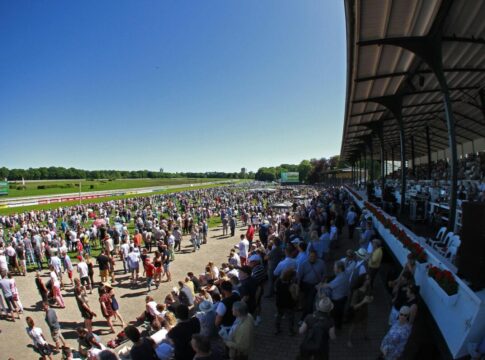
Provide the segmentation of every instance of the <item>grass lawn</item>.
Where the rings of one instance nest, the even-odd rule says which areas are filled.
[[[208,225],[209,229],[216,227],[221,225],[221,220],[219,214],[208,219]],[[95,259],[101,252],[101,246],[95,247],[91,246],[90,256]],[[131,237],[134,235],[135,226],[134,223],[134,218],[128,223],[126,225]],[[78,254],[77,251],[69,251],[68,254],[73,264],[77,264],[78,262],[77,258]],[[37,266],[35,265],[31,264],[26,267],[29,272],[37,270]],[[84,225],[85,228],[89,228],[94,220],[88,220]],[[43,261],[43,267],[45,270],[48,266],[47,261]],[[110,216],[110,224],[114,224],[114,216]],[[60,225],[57,227],[60,228]]]
[[[197,178],[175,178],[173,179],[132,179],[102,180],[82,180],[76,179],[72,180],[50,181],[27,182],[24,189],[16,189],[23,186],[20,182],[10,183],[9,195],[5,196],[1,196],[0,200],[6,198],[28,196],[57,195],[55,194],[75,193],[79,192],[79,184],[81,181],[81,192],[102,191],[109,190],[138,188],[149,187],[201,183],[210,181],[223,180],[225,179]],[[37,187],[46,187],[40,189]]]
[[[227,185],[229,184],[225,182],[221,182],[221,183],[205,185],[195,185],[192,187],[183,187],[164,190],[144,194],[132,195],[128,195],[108,197],[86,200],[82,203],[96,203],[129,198],[151,196],[159,194],[165,194],[186,191],[209,188],[217,187]],[[53,209],[66,206],[70,206],[79,204],[79,201],[72,201],[70,202],[63,202],[39,205],[20,207],[8,208],[0,209],[0,215],[6,215],[10,214],[19,213],[32,210],[42,210]],[[247,180],[238,180],[240,181],[230,183],[237,183],[242,182]]]

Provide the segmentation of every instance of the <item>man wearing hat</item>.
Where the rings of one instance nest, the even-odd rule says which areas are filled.
[[[355,256],[357,261],[352,272],[351,272],[349,277],[350,289],[352,291],[354,290],[357,284],[359,284],[359,278],[363,277],[367,272],[367,265],[368,253],[364,248],[360,248],[355,252]]]
[[[216,314],[214,306],[210,301],[204,300],[198,306],[198,311],[195,316],[199,319],[200,325],[200,334],[209,338],[213,338],[217,337],[217,328],[215,325]]]
[[[373,239],[372,244],[373,250],[369,258],[368,265],[368,269],[371,280],[371,286],[373,286],[374,281],[377,274],[381,265],[383,255],[383,251],[382,247],[381,240],[377,239]]]
[[[336,338],[334,322],[330,316],[330,313],[334,307],[332,302],[327,296],[317,303],[316,310],[313,314],[308,314],[300,327],[299,332],[304,337],[300,346],[300,358],[305,359],[309,359],[313,358],[318,359],[329,359],[329,338],[335,340]],[[319,338],[316,337],[320,334]]]

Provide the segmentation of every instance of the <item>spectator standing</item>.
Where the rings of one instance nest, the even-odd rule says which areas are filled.
[[[175,359],[180,360],[193,360],[195,353],[190,344],[193,335],[200,332],[200,321],[195,317],[189,317],[189,308],[184,305],[179,305],[176,309],[176,316],[178,320],[177,325],[170,330],[167,335],[174,345],[175,353]]]
[[[60,331],[60,325],[55,310],[50,307],[48,301],[43,304],[43,309],[45,312],[45,320],[48,326],[53,340],[56,346],[56,352],[59,352],[60,348],[61,342],[65,348],[66,344],[62,335]]]
[[[316,291],[316,286],[324,279],[325,271],[325,265],[323,260],[318,257],[316,250],[311,250],[308,259],[302,263],[300,267],[297,270],[297,277],[300,288],[303,294],[304,304],[302,315],[302,320],[309,314],[313,313],[313,308]]]
[[[130,325],[124,328],[126,336],[134,343],[130,350],[130,356],[132,360],[157,360],[158,358],[155,352],[155,344],[153,340],[149,337],[142,337],[139,331],[135,326]]]
[[[52,350],[46,340],[40,327],[35,327],[35,323],[31,317],[26,318],[27,327],[26,329],[27,333],[32,340],[33,341],[34,349],[41,355],[41,359],[48,359],[52,360]]]
[[[224,340],[225,345],[229,348],[229,358],[232,360],[248,360],[254,345],[254,321],[252,317],[248,312],[248,308],[245,302],[239,301],[233,304],[232,309],[233,316],[236,318],[227,336]]]
[[[296,273],[294,269],[290,268],[283,273],[281,277],[277,279],[275,283],[276,305],[277,309],[276,322],[276,335],[281,333],[281,322],[283,317],[287,317],[289,325],[289,331],[291,335],[295,335],[294,323],[295,311],[297,303],[299,291],[298,290],[298,284],[296,278]]]
[[[393,324],[388,332],[383,339],[381,345],[380,349],[382,354],[386,360],[395,360],[399,359],[404,351],[406,345],[411,332],[412,327],[409,321],[410,312],[410,308],[406,306],[402,306],[399,311],[399,319]]]
[[[325,297],[319,301],[316,307],[316,311],[312,314],[308,314],[300,327],[299,331],[304,337],[300,346],[300,359],[305,359],[325,360],[329,359],[329,339],[334,340],[336,339],[334,322],[330,315],[333,308],[333,304],[329,298]]]
[[[349,293],[350,289],[349,279],[347,274],[345,271],[345,266],[343,262],[339,261],[334,264],[335,278],[331,281],[323,286],[328,289],[330,294],[330,298],[334,305],[333,313],[332,313],[335,323],[336,329],[340,329],[343,322],[343,318],[345,307]]]

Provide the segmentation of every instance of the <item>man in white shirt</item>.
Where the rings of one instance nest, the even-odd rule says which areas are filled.
[[[355,212],[353,207],[351,206],[348,211],[347,213],[346,220],[348,227],[348,229],[349,239],[352,240],[357,221],[357,213]]]
[[[236,253],[235,249],[233,249],[230,251],[229,260],[228,258],[229,263],[235,267],[240,267],[241,265],[241,261],[240,256]]]
[[[239,254],[241,266],[247,265],[247,261],[249,249],[249,242],[246,238],[244,234],[241,234],[240,239],[241,239],[239,243],[239,244],[235,247],[239,249]]]
[[[50,265],[52,265],[56,274],[59,278],[62,285],[62,271],[61,266],[62,263],[60,258],[58,257],[57,252],[53,252],[55,253],[51,256],[50,263]]]
[[[136,283],[138,279],[139,269],[140,257],[140,253],[138,248],[132,248],[129,254],[128,255],[128,263],[131,274],[132,284]]]
[[[90,291],[90,294],[92,294],[92,286],[90,283],[88,268],[88,266],[84,260],[83,257],[79,256],[78,258],[79,262],[77,265],[77,271],[79,275],[81,283],[82,284],[86,286]]]
[[[128,255],[130,251],[130,246],[128,238],[123,241],[123,243],[120,248],[120,251],[122,259],[124,271],[125,275],[127,272],[129,267],[128,264]]]

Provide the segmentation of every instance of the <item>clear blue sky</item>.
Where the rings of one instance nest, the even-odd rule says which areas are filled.
[[[343,1],[305,0],[203,0],[29,1],[5,0],[0,3],[0,166],[20,168],[44,166],[60,166],[90,169],[155,170],[163,167],[167,171],[239,171],[242,166],[255,171],[261,166],[298,163],[303,159],[332,156],[340,152],[345,94],[346,57],[345,50],[345,25]]]

